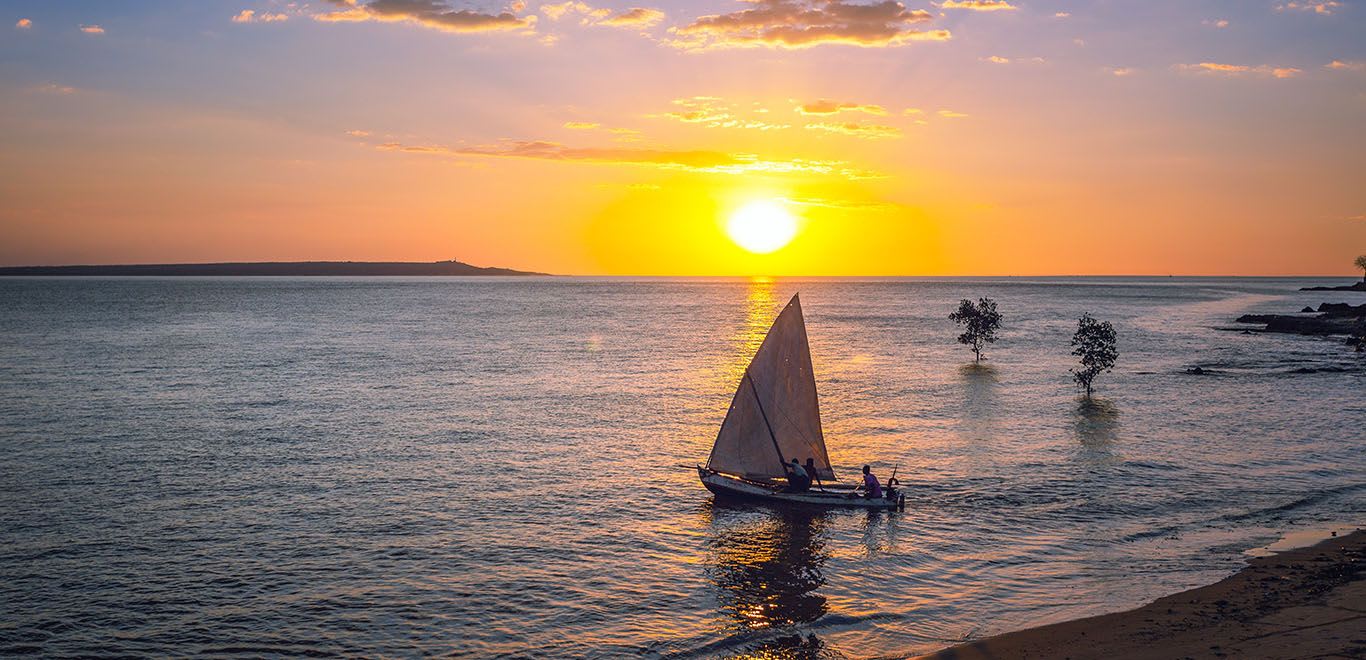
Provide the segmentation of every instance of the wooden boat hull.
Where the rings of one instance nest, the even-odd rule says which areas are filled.
[[[703,485],[716,496],[760,500],[778,503],[830,507],[860,508],[882,510],[904,510],[904,494],[889,493],[889,497],[873,499],[866,498],[853,488],[845,486],[813,486],[810,490],[799,493],[784,492],[780,488],[719,473],[699,467],[698,474]]]

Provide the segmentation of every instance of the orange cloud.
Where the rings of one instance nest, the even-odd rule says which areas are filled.
[[[455,10],[441,0],[371,0],[363,5],[357,0],[326,0],[330,3],[343,9],[313,15],[314,20],[326,22],[406,22],[441,31],[461,33],[518,30],[533,30],[537,16],[519,16],[515,13],[524,9],[524,5],[515,2],[509,9],[496,13],[488,13],[467,9]]]
[[[875,4],[855,4],[839,0],[746,0],[755,7],[730,13],[701,16],[688,25],[669,29],[675,38],[667,42],[674,47],[687,50],[757,47],[799,49],[828,44],[842,44],[866,47],[880,47],[900,45],[912,41],[942,41],[952,38],[948,30],[919,31],[911,26],[932,20],[932,14],[923,10],[909,10],[896,0],[884,0]]]
[[[600,127],[600,124],[595,122],[586,122],[571,121],[563,123],[563,127],[572,130],[592,130]]]
[[[1328,64],[1323,67],[1330,70],[1347,71],[1362,71],[1366,70],[1366,61],[1348,61],[1334,60]]]
[[[52,83],[48,83],[32,89],[37,92],[44,93],[66,95],[74,94],[78,91],[76,88],[69,86]]]
[[[966,118],[971,115],[947,109],[941,109],[936,113],[941,117],[954,119],[955,118]]]
[[[1341,7],[1342,3],[1335,0],[1312,0],[1305,2],[1298,2],[1292,1],[1275,7],[1276,12],[1293,11],[1310,11],[1322,15],[1329,15],[1333,14],[1335,10]]]
[[[944,9],[965,9],[977,11],[986,11],[1015,10],[1018,8],[1005,0],[946,0],[939,6]]]
[[[32,24],[31,19],[25,18],[21,18],[16,22],[15,27],[17,29],[26,29],[31,28]]]
[[[982,59],[985,61],[997,64],[1007,64],[1011,61],[1009,58],[993,55]]]
[[[82,33],[100,35],[105,33],[105,31],[100,25],[81,25],[79,29]]]
[[[1281,79],[1290,78],[1302,73],[1300,69],[1289,67],[1275,67],[1268,65],[1250,66],[1208,62],[1202,62],[1197,64],[1185,64],[1177,65],[1178,69],[1199,73],[1208,73],[1235,76],[1247,74],[1258,75],[1266,75]]]
[[[650,27],[664,20],[666,14],[656,8],[631,8],[602,20],[599,24],[614,27]]]
[[[868,139],[888,139],[902,137],[901,129],[892,126],[865,124],[854,122],[846,122],[844,123],[819,123],[807,124],[804,128],[815,130],[846,135]]]
[[[1223,28],[1227,28],[1230,24],[1229,20],[1223,19],[1219,19],[1217,20],[1206,20],[1202,21],[1203,26],[1204,25],[1222,29]]]
[[[732,154],[706,150],[639,149],[627,148],[576,148],[553,142],[505,140],[495,145],[467,147],[450,147],[438,145],[410,145],[393,142],[378,145],[377,149],[404,153],[456,157],[519,158],[571,162],[650,166],[704,173],[735,174],[754,173],[824,175],[853,179],[878,178],[880,174],[851,168],[846,162],[799,159],[783,160],[764,159],[752,154]]]
[[[1137,72],[1136,69],[1129,67],[1112,67],[1106,70],[1113,75],[1119,77],[1125,77],[1130,76]]]
[[[240,12],[231,19],[233,23],[274,22],[286,21],[289,17],[285,14],[281,13],[267,13],[257,14],[255,10],[245,9]]]
[[[831,115],[844,111],[861,112],[874,115],[884,115],[888,114],[884,107],[874,104],[864,104],[849,102],[838,102],[827,99],[819,99],[813,102],[804,103],[796,108],[797,112],[803,115]]]
[[[735,128],[765,130],[788,129],[789,125],[773,123],[751,118],[745,118],[735,114],[736,110],[733,105],[717,97],[697,96],[688,98],[675,99],[673,103],[681,109],[661,115],[686,123],[700,124],[710,128]]]

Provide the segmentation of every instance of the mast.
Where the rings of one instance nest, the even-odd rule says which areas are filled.
[[[761,416],[767,429],[780,463],[786,465],[786,460],[778,443],[776,435],[773,430],[763,406],[754,383],[753,377],[747,369],[745,375],[750,384],[750,389],[753,394]]]

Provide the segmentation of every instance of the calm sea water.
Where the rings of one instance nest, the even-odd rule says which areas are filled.
[[[1311,279],[1096,279],[920,280],[268,279],[7,279],[0,289],[0,652],[38,655],[418,655],[537,657],[858,657],[906,654],[1042,622],[1129,608],[1156,596],[1214,580],[1242,566],[1243,551],[1304,527],[1366,522],[1366,360],[1333,340],[1224,331],[1245,311],[1288,311],[1361,294],[1296,292]],[[884,478],[894,470],[909,488],[905,513],[795,511],[714,501],[685,466],[704,461],[739,376],[778,310],[801,291],[832,459],[847,480],[867,461]],[[1097,404],[1083,407],[1068,375],[1070,333],[1084,310],[1115,323],[1121,344],[1117,370],[1099,377]],[[974,369],[947,316],[960,297],[995,297],[1007,323],[984,368]]]

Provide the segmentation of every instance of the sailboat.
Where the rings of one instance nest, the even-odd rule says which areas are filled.
[[[774,322],[740,380],[705,467],[696,466],[702,485],[718,496],[753,498],[785,503],[881,509],[904,509],[904,496],[888,485],[882,498],[867,498],[860,488],[839,483],[831,465],[821,425],[819,406],[808,340],[798,294],[794,296]],[[788,492],[786,464],[795,457],[803,466],[809,457],[816,467],[811,488],[798,492]]]

